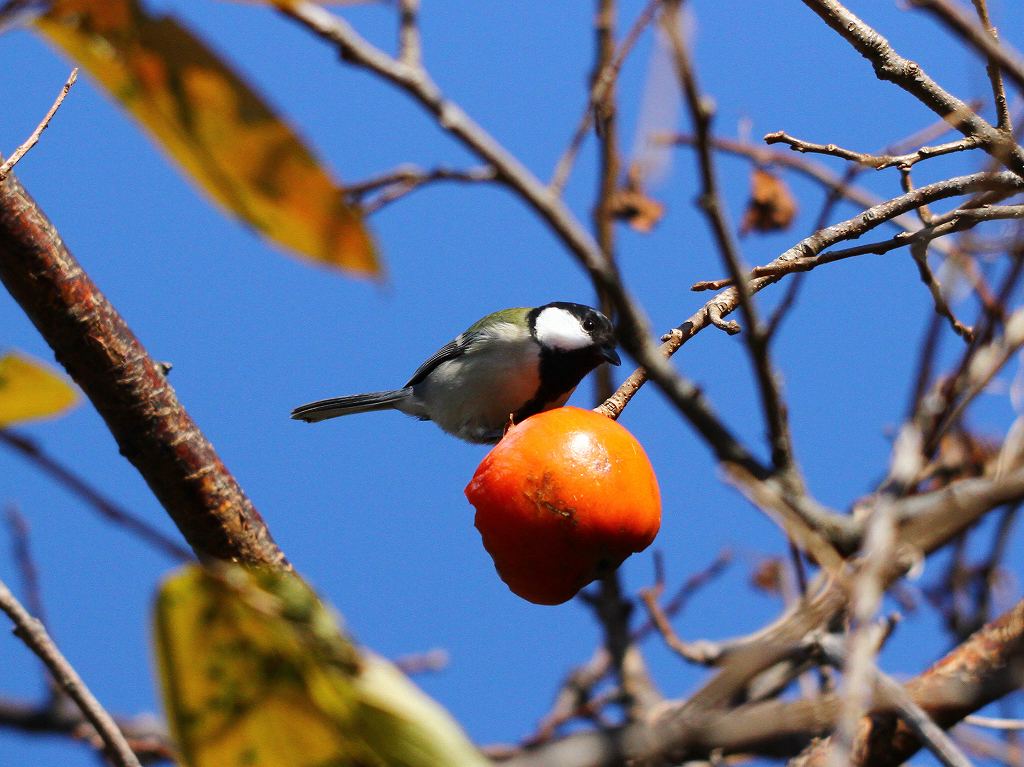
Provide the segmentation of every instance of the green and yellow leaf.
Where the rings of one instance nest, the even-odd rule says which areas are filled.
[[[300,138],[255,91],[197,36],[170,16],[149,14],[138,0],[55,0],[49,11],[36,20],[36,29],[74,60],[123,105],[171,157],[213,200],[280,246],[310,258],[360,274],[373,275],[381,273],[376,251],[359,209],[346,203],[342,190]]]
[[[388,662],[357,650],[339,628],[334,616],[297,575],[224,566],[208,569],[191,565],[171,577],[160,590],[155,615],[156,647],[167,714],[184,767],[435,767],[446,765],[481,767],[488,764],[446,712]]]
[[[0,357],[0,428],[5,428],[22,422],[53,417],[63,414],[78,402],[77,390],[57,371],[40,361],[18,353],[8,353]]]

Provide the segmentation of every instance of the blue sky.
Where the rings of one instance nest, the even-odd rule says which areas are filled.
[[[451,655],[446,670],[417,678],[481,743],[514,742],[533,731],[566,671],[587,659],[599,641],[598,627],[579,601],[555,608],[530,605],[508,592],[481,546],[463,490],[486,449],[457,442],[433,427],[393,413],[369,414],[311,427],[288,420],[289,409],[314,398],[397,386],[439,345],[491,310],[558,300],[593,302],[584,273],[523,204],[498,187],[441,185],[417,192],[371,219],[389,274],[386,284],[358,281],[279,252],[208,204],[107,96],[82,79],[18,174],[74,252],[156,359],[173,361],[177,393],[255,502],[295,566],[340,610],[359,641],[392,658],[440,647]],[[789,401],[797,452],[812,489],[823,502],[843,508],[872,488],[886,467],[890,436],[901,420],[930,300],[906,251],[832,264],[813,273],[774,347]],[[803,138],[871,151],[933,123],[935,117],[899,89],[875,80],[869,65],[798,3],[695,3],[697,62],[702,86],[718,103],[716,130],[725,137],[783,129]],[[53,634],[103,703],[119,714],[155,710],[148,618],[154,588],[173,563],[95,515],[15,456],[0,450],[0,503],[15,503],[28,520]],[[422,12],[425,61],[440,86],[542,178],[548,178],[580,115],[592,55],[591,4],[427,2]],[[245,3],[150,2],[185,19],[259,87],[345,181],[358,180],[400,164],[474,164],[411,100],[371,76],[340,65],[333,51],[266,9]],[[779,612],[781,604],[747,586],[752,565],[787,549],[779,530],[722,482],[704,446],[651,386],[630,404],[621,421],[642,441],[659,475],[664,501],[664,528],[650,550],[627,561],[622,572],[630,592],[652,582],[652,550],[663,552],[670,588],[730,547],[737,559],[725,575],[701,592],[674,626],[686,638],[720,638],[757,629]],[[680,323],[706,300],[688,285],[724,274],[705,226],[692,204],[698,189],[694,157],[679,149],[667,178],[655,191],[668,213],[652,236],[619,229],[620,260],[626,281],[660,332]],[[171,532],[172,525],[87,403],[65,418],[23,430],[149,523]],[[730,425],[763,455],[763,429],[741,340],[708,330],[687,345],[674,362],[701,385]],[[68,73],[69,65],[28,32],[15,29],[0,38],[0,71],[7,71],[0,148],[8,152],[34,127]],[[988,97],[984,69],[925,16],[864,0],[850,6],[962,98]],[[935,617],[926,611],[910,616],[884,656],[885,669],[898,676],[915,674],[947,647]],[[95,759],[83,746],[0,731],[2,764],[92,765]],[[791,231],[742,241],[748,263],[765,263],[808,232],[822,200],[821,190],[789,176],[802,211]],[[32,698],[43,689],[34,661],[16,640],[0,639],[0,694]],[[624,68],[621,91],[623,146],[631,147],[651,45],[648,33]],[[7,294],[0,295],[0,343],[52,361],[52,354]],[[664,693],[678,697],[695,688],[705,672],[678,664],[654,637],[644,647]],[[1015,364],[970,416],[979,429],[1001,437],[1016,415],[1005,392]],[[340,10],[373,42],[391,46],[394,9],[370,5]],[[566,195],[577,216],[588,217],[595,185],[594,145],[588,142]],[[748,164],[723,157],[718,167],[735,222],[748,195]],[[992,15],[1011,40],[1024,21],[1024,9],[1009,0],[991,0]],[[917,166],[917,184],[976,167],[955,156]],[[899,176],[892,170],[862,179],[879,194],[897,194]],[[1017,530],[1010,569],[1020,578],[1024,537]],[[11,558],[0,555],[0,578],[18,585]],[[643,3],[623,1],[620,18],[630,23]],[[592,388],[584,383],[573,403],[589,406]],[[770,307],[782,292],[778,285],[762,295]],[[946,360],[959,342],[945,331]]]

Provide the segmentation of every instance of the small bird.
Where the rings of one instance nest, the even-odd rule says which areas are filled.
[[[290,413],[293,419],[314,422],[355,413],[391,409],[433,422],[450,434],[472,443],[495,443],[501,438],[510,420],[516,423],[534,414],[564,405],[582,378],[603,362],[620,365],[613,327],[608,318],[596,309],[576,303],[556,302],[537,307],[504,309],[483,317],[425,361],[402,388],[321,400],[297,407]]]

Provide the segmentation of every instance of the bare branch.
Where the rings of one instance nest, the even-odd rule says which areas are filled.
[[[877,498],[867,519],[860,559],[851,591],[851,618],[853,625],[846,642],[844,675],[840,710],[829,759],[830,767],[845,767],[849,762],[859,720],[868,707],[875,666],[875,657],[881,642],[876,638],[874,621],[887,585],[887,571],[895,554],[896,536],[896,522],[893,512],[893,500],[912,484],[922,461],[920,431],[912,424],[902,429],[893,447],[890,474],[891,480]]]
[[[257,511],[178,400],[162,369],[152,360],[121,317],[65,247],[52,224],[12,174],[0,186],[0,279],[54,350],[57,357],[104,418],[123,454],[135,465],[195,551],[212,557],[286,567],[286,562]]]
[[[871,62],[877,77],[893,83],[909,93],[967,137],[979,140],[979,146],[1020,176],[1024,176],[1024,149],[1006,137],[1005,133],[983,119],[966,103],[946,91],[926,73],[920,65],[899,55],[882,35],[861,20],[837,0],[802,0],[805,4],[863,56]]]
[[[1024,731],[1024,720],[1000,718],[977,715],[968,715],[964,720],[966,723],[981,727],[1000,730],[1017,730]]]
[[[13,168],[27,152],[31,150],[38,142],[43,132],[48,126],[53,117],[62,104],[68,92],[77,79],[78,69],[74,67],[56,99],[42,120],[28,138],[12,154],[9,158],[0,165],[0,182],[7,178]]]
[[[662,589],[658,587],[641,590],[641,598],[648,612],[649,618],[669,648],[686,661],[703,665],[714,665],[720,660],[723,654],[722,647],[715,643],[706,641],[686,642],[680,639],[672,627],[664,610],[660,605],[659,601]]]
[[[38,443],[25,436],[0,428],[0,441],[21,455],[65,488],[80,498],[106,519],[124,528],[179,562],[194,559],[188,549],[104,495],[85,480],[44,451]]]
[[[785,143],[795,152],[830,155],[879,170],[891,167],[897,167],[901,169],[908,169],[918,162],[933,157],[972,149],[979,146],[979,140],[974,137],[968,137],[934,146],[925,146],[915,151],[900,155],[879,155],[863,153],[845,149],[834,144],[817,144],[801,140],[781,131],[765,134],[764,141],[768,144]]]
[[[876,205],[855,217],[820,230],[797,243],[768,264],[753,268],[750,273],[751,287],[758,289],[759,278],[779,276],[794,271],[806,271],[804,267],[833,261],[859,254],[884,252],[923,237],[930,239],[982,220],[997,218],[1018,217],[1020,206],[1007,206],[992,214],[990,209],[958,209],[941,220],[937,219],[932,227],[896,236],[887,244],[862,246],[819,256],[827,248],[844,240],[859,238],[890,218],[935,201],[978,191],[992,191],[1006,194],[1024,191],[1024,180],[1012,173],[1004,172],[999,174],[980,173],[948,179],[924,186]],[[732,283],[730,279],[697,282],[692,286],[692,290],[720,289]]]
[[[567,148],[558,162],[548,188],[555,194],[561,194],[567,182],[576,158],[594,118],[595,111],[600,109],[608,94],[613,90],[619,71],[646,27],[652,23],[663,0],[648,0],[647,4],[641,12],[628,32],[614,56],[603,65],[601,69],[592,80],[590,95],[580,120]]]
[[[709,697],[707,687],[687,702],[665,706],[657,719],[602,731],[578,733],[519,753],[501,763],[509,767],[614,767],[632,759],[667,758],[674,763],[705,758],[712,752],[777,754],[789,752],[814,736],[827,733],[834,724],[839,700],[830,694],[813,700],[759,702],[733,708],[715,708],[715,700],[736,687],[732,684],[718,684]],[[974,711],[1014,690],[1024,679],[1024,601],[988,625],[903,687],[912,702],[945,729]],[[866,726],[876,729],[876,738],[859,737],[854,764],[890,767],[900,764],[920,747],[920,741],[908,726],[900,722],[895,730],[873,724],[897,715],[901,707],[886,699],[875,704]],[[747,658],[733,678],[749,678],[751,673],[795,652],[793,646],[762,645],[757,656]],[[830,740],[817,741],[813,749],[801,757],[800,765],[822,765]]]
[[[422,65],[422,52],[417,17],[419,9],[419,0],[400,0],[399,7],[400,24],[399,33],[399,60],[407,66],[419,69]]]
[[[747,328],[745,336],[746,346],[754,369],[770,442],[773,465],[796,492],[804,486],[795,461],[786,406],[781,394],[779,382],[769,357],[768,340],[751,293],[742,277],[747,270],[728,225],[716,175],[710,139],[713,114],[712,102],[701,94],[686,44],[680,31],[679,14],[681,2],[674,0],[666,5],[663,20],[663,27],[671,42],[679,81],[693,121],[702,187],[699,204],[708,219],[722,258],[737,287],[737,297]]]
[[[909,6],[922,8],[932,14],[950,29],[961,39],[985,57],[996,70],[1006,74],[1018,89],[1024,90],[1024,59],[1020,54],[998,39],[983,7],[978,5],[982,18],[982,25],[973,21],[966,12],[947,0],[909,0]],[[998,104],[999,95],[1003,91],[1001,82],[997,79],[993,84]],[[1000,112],[1001,117],[1005,108],[1005,93],[1001,99],[1004,105]]]
[[[856,174],[859,166],[853,166],[845,176],[838,176],[823,164],[786,152],[767,149],[760,145],[718,137],[711,137],[711,144],[718,151],[749,159],[758,165],[779,166],[790,169],[822,185],[831,194],[814,226],[815,230],[822,228],[827,224],[828,215],[834,203],[841,198],[849,201],[863,208],[869,208],[882,203],[883,199],[851,183],[852,176]],[[890,219],[885,223],[900,227],[906,231],[914,231],[918,228],[915,220],[909,214],[901,214]],[[683,134],[666,139],[681,145],[693,145],[695,137]],[[936,249],[947,254],[948,250],[941,242],[936,244]]]
[[[366,215],[372,215],[388,205],[425,186],[442,181],[451,181],[468,184],[493,182],[497,180],[497,174],[493,168],[484,166],[462,170],[443,167],[426,170],[411,166],[404,166],[397,169],[347,187],[345,191],[356,203],[361,205]],[[373,192],[378,193],[366,202],[362,200]]]
[[[0,696],[0,727],[36,735],[66,736],[82,740],[97,749],[103,749],[103,743],[96,731],[74,704],[64,705],[54,705],[52,701],[41,705]],[[139,760],[145,764],[175,759],[176,754],[165,726],[154,715],[142,714],[134,717],[114,717],[115,722]],[[62,696],[61,701],[67,701],[66,696]]]
[[[140,763],[114,721],[92,694],[74,669],[52,641],[41,622],[31,616],[13,595],[4,583],[0,580],[0,607],[10,618],[15,626],[15,634],[42,660],[60,686],[77,705],[102,738],[104,746],[104,753],[119,767],[140,767]]]
[[[973,339],[973,330],[969,327],[964,325],[955,317],[942,292],[942,288],[927,262],[928,240],[920,240],[913,243],[909,249],[918,268],[921,281],[928,287],[937,313],[947,319],[954,332],[968,342]],[[1024,217],[1024,208],[1022,208],[1020,216]]]
[[[1002,77],[997,60],[989,56],[986,68],[992,89],[998,121],[996,126],[1007,132],[1012,132],[1013,127]],[[997,31],[990,19],[986,0],[971,0],[981,23],[993,41],[998,43],[999,39]]]
[[[896,708],[900,717],[923,744],[925,744],[945,767],[971,767],[971,763],[946,733],[938,727],[928,714],[908,693],[905,689],[889,676],[873,665],[868,670],[876,694]],[[845,653],[834,637],[824,636],[820,640],[829,662],[842,667],[846,661]],[[847,751],[839,757],[845,765],[849,756]],[[831,753],[834,764],[839,750],[834,748]]]

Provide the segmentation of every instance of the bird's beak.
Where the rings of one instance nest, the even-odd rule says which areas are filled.
[[[621,364],[621,359],[614,346],[608,345],[600,346],[600,354],[602,358],[611,364],[617,366]]]

